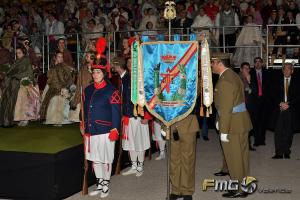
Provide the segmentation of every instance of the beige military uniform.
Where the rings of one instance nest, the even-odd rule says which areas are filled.
[[[226,69],[221,75],[216,85],[214,93],[215,105],[218,112],[218,117],[219,129],[220,133],[228,134],[228,138],[229,142],[221,142],[225,159],[231,179],[243,180],[241,179],[249,174],[249,152],[248,133],[252,128],[252,126],[248,112],[248,111],[241,109],[235,109],[245,102],[244,91],[243,84],[239,77],[235,72],[230,69]]]
[[[192,195],[195,190],[195,173],[196,139],[196,134],[199,129],[199,125],[195,114],[190,114],[189,116],[171,126],[171,151],[170,174],[170,178],[172,187],[171,188],[171,193],[178,195]],[[174,140],[173,134],[177,129],[179,136],[179,140],[177,141]]]

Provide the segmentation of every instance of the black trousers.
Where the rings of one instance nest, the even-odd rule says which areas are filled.
[[[290,154],[291,152],[290,150],[292,143],[293,138],[292,123],[291,113],[290,110],[284,110],[286,111],[281,111],[278,117],[275,129],[275,152],[277,155]]]
[[[274,44],[275,45],[286,45],[287,43],[287,36],[279,36],[275,39]],[[278,51],[278,47],[274,47],[272,51],[272,55],[276,55]],[[285,55],[286,55],[286,47],[282,47],[282,54]]]
[[[249,110],[249,112],[251,119],[253,127],[253,130],[250,132],[253,134],[254,138],[254,144],[256,144],[260,145],[265,143],[266,125],[268,120],[267,119],[267,111],[266,106],[264,102],[264,99],[260,97],[256,101],[253,109]]]
[[[235,46],[236,40],[236,33],[232,33],[234,34],[225,34],[225,46]],[[219,37],[219,43],[222,48],[223,45],[223,37],[222,33]],[[226,48],[226,52],[231,53],[233,53],[235,50],[235,48]]]

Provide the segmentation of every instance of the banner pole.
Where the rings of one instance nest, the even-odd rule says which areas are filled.
[[[171,142],[170,133],[170,129],[169,125],[166,129],[166,138],[168,142],[167,143],[168,147],[167,156],[168,154],[167,163],[167,195],[166,200],[169,200],[170,196],[170,170],[171,154]]]
[[[170,196],[170,170],[171,154],[171,145],[170,132],[170,128],[171,127],[167,126],[166,133],[166,139],[168,142],[167,141],[168,146],[168,150],[167,154],[168,152],[167,165],[167,195],[166,200],[169,200]],[[171,40],[171,19],[169,19],[169,35],[168,37],[170,42]]]
[[[166,200],[169,200],[170,198],[170,184],[171,186],[170,179],[170,171],[171,153],[171,143],[170,134],[171,136],[170,126],[168,126],[166,127],[166,131],[167,149],[168,149],[167,152],[168,157],[167,160],[167,195]],[[168,26],[169,24],[169,28],[168,35],[169,41],[171,41],[171,20],[176,18],[176,5],[174,1],[168,1],[166,2],[165,3],[164,18],[168,20],[169,21]]]
[[[168,36],[170,42],[171,40],[171,19],[169,19],[169,29]]]

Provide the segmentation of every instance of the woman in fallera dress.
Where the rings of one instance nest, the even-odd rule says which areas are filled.
[[[6,74],[3,93],[0,104],[0,126],[6,127],[10,127],[14,125],[15,115],[15,110],[18,97],[21,98],[22,92],[19,93],[20,88],[24,89],[30,85],[33,79],[34,73],[28,57],[24,55],[26,55],[26,50],[21,47],[16,47],[16,53],[17,59],[10,68]],[[21,121],[18,125],[25,125],[28,123],[27,120],[30,119],[23,115],[24,113],[17,113],[16,119]],[[22,102],[23,105],[18,104],[17,110],[21,106],[26,112],[26,103]],[[21,87],[21,83],[24,85]],[[23,116],[18,115],[20,114]]]

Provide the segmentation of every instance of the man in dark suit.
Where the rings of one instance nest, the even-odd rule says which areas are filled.
[[[275,130],[275,155],[271,158],[276,159],[280,159],[284,158],[289,159],[291,153],[290,149],[292,142],[293,136],[293,132],[295,129],[295,127],[299,121],[299,117],[297,117],[298,112],[296,110],[300,102],[300,97],[299,90],[297,85],[296,78],[292,75],[294,71],[293,65],[290,63],[285,63],[282,70],[283,71],[283,75],[279,80],[274,86],[272,92],[272,101],[274,104],[276,106],[272,115],[273,117],[272,124]]]
[[[253,86],[252,88],[253,90],[250,96],[252,100],[250,104],[253,109],[250,109],[249,112],[252,120],[253,126],[253,132],[255,141],[254,142],[254,146],[266,145],[265,144],[265,137],[267,118],[267,104],[268,82],[268,74],[267,70],[262,66],[263,59],[259,57],[255,57],[254,62],[255,67],[251,72],[251,83]]]
[[[178,33],[181,33],[186,34],[187,32],[187,28],[190,28],[193,22],[193,20],[192,19],[187,17],[187,11],[185,10],[181,10],[179,13],[179,18],[176,19],[173,24],[173,28],[181,28],[180,32]]]

